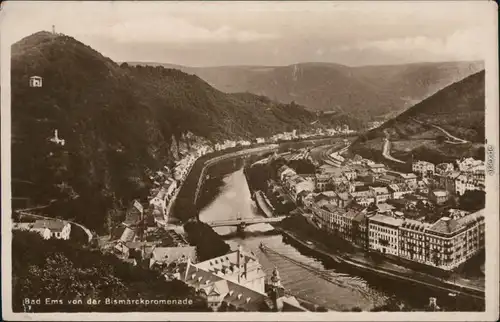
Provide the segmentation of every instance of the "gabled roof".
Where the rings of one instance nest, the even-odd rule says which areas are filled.
[[[434,190],[436,191],[432,191],[432,194],[436,196],[437,197],[446,197],[448,194],[448,192],[444,190]]]
[[[395,209],[395,207],[389,204],[385,203],[379,203],[378,205],[377,203],[377,208],[378,208],[380,212],[385,212],[390,211],[394,209]]]
[[[431,224],[411,219],[405,219],[401,227],[402,228],[410,229],[411,230],[423,232],[424,231],[430,227],[431,227]]]
[[[54,232],[59,232],[69,223],[58,220],[50,220],[44,219],[42,220],[36,220],[32,227],[35,229],[42,229],[46,228]]]
[[[431,232],[435,232],[445,234],[450,234],[460,229],[461,225],[456,221],[458,220],[451,219],[447,217],[442,217],[436,222],[428,229]]]
[[[388,194],[389,192],[387,188],[385,187],[371,187],[376,194]]]
[[[120,238],[123,242],[128,242],[133,240],[135,236],[135,231],[132,229],[128,227],[126,227],[123,232]]]
[[[350,199],[350,195],[346,192],[339,192],[341,193],[337,193],[337,195],[339,198],[340,199],[346,201],[348,201]]]
[[[461,218],[457,219],[457,223],[464,226],[477,221],[484,220],[484,209],[482,209],[478,211],[477,212],[466,215]]]
[[[359,212],[352,209],[350,209],[344,213],[343,216],[349,219],[354,220],[359,213]]]
[[[170,262],[179,260],[180,259],[185,258],[185,259],[189,258],[193,261],[197,260],[196,259],[196,246],[182,246],[180,247],[157,247],[153,250],[152,254],[152,258],[157,262],[166,261]]]
[[[361,222],[366,219],[366,214],[363,212],[358,212],[354,218],[353,217],[353,221],[360,222]]]
[[[459,175],[460,177],[461,172],[457,171],[450,171],[445,174],[445,176],[451,179],[456,179]]]
[[[184,267],[180,273],[181,279],[182,280],[192,287],[203,289],[208,294],[214,293],[224,297],[223,301],[238,308],[241,308],[248,311],[257,311],[262,308],[262,306],[266,304],[267,295],[260,293],[231,281],[223,278],[201,268],[190,265],[188,267]]]
[[[329,200],[336,197],[338,195],[333,191],[323,191],[325,192],[318,193],[314,198],[315,201],[324,200]]]

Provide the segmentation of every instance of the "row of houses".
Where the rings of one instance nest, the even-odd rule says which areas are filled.
[[[448,217],[442,217],[432,224],[406,218],[402,216],[381,210],[369,213],[366,208],[362,209],[358,208],[343,209],[332,205],[327,205],[322,207],[312,206],[311,210],[323,229],[367,250],[402,258],[448,271],[454,269],[465,262],[485,247],[484,220],[484,210],[452,218]]]

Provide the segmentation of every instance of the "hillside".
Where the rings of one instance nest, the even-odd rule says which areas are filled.
[[[331,63],[304,63],[287,66],[231,66],[196,68],[165,64],[200,77],[219,90],[230,93],[239,92],[248,92],[269,97],[285,103],[294,101],[314,110],[325,111],[341,111],[364,119],[383,118],[395,115],[450,84],[483,69],[483,62],[444,62],[442,63],[423,63],[402,65],[350,67]],[[163,64],[155,63],[130,63],[136,65],[145,65],[158,66]]]
[[[147,259],[144,263],[137,255],[138,265],[134,266],[118,258],[113,254],[103,254],[99,251],[86,248],[68,241],[58,240],[43,240],[38,233],[23,231],[14,231],[12,243],[12,299],[14,312],[23,312],[25,308],[23,304],[26,299],[35,300],[40,298],[42,302],[31,305],[31,312],[120,312],[135,311],[139,312],[154,311],[208,311],[201,297],[197,296],[194,291],[179,281],[166,281],[164,276],[160,272],[149,269]],[[116,300],[141,299],[152,301],[157,300],[169,300],[188,299],[192,300],[193,304],[176,305],[158,304],[154,305],[136,304],[129,305],[111,304],[105,302],[106,298]],[[46,305],[45,298],[62,302]],[[82,300],[82,304],[67,304],[78,299]],[[95,300],[92,306],[86,303],[89,299]]]
[[[23,39],[12,46],[12,179],[30,182],[32,186],[29,191],[20,191],[18,197],[29,197],[36,206],[56,200],[52,214],[75,219],[93,229],[100,230],[104,228],[108,211],[125,208],[133,198],[146,198],[150,182],[146,174],[147,169],[155,170],[172,163],[177,156],[176,148],[180,142],[185,143],[187,133],[194,133],[194,140],[208,140],[212,142],[222,139],[250,138],[270,135],[278,132],[309,128],[318,117],[297,104],[281,104],[264,97],[248,94],[225,94],[213,88],[200,78],[177,70],[160,67],[132,67],[125,64],[120,65],[71,37],[47,32],[39,32]],[[29,78],[34,75],[43,76],[43,88],[29,87]],[[62,146],[49,141],[56,128],[66,144]]]
[[[365,153],[369,151],[380,154],[383,139],[387,137],[391,140],[391,154],[399,159],[408,160],[412,152],[416,158],[432,161],[467,156],[473,156],[484,159],[485,126],[485,71],[483,70],[451,85],[419,103],[377,128],[370,131],[359,138],[350,149],[357,153]]]

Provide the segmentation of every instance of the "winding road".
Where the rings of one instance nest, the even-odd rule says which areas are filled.
[[[384,129],[384,133],[386,136],[384,139],[384,144],[382,154],[386,159],[396,162],[404,164],[405,162],[401,160],[395,158],[390,155],[390,142],[389,137],[390,139],[390,135],[387,131],[387,129]]]
[[[463,144],[468,143],[470,142],[460,138],[454,136],[447,131],[442,128],[442,127],[426,122],[420,121],[414,118],[409,118],[412,120],[417,123],[422,124],[420,125],[425,125],[433,127],[439,130],[445,134],[450,140],[445,141],[445,142],[453,144]]]

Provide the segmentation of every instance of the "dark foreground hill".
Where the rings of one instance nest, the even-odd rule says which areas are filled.
[[[30,197],[36,206],[57,199],[59,217],[74,218],[94,229],[102,229],[106,220],[108,211],[122,208],[134,198],[146,198],[149,182],[145,169],[155,170],[173,161],[177,154],[174,148],[190,133],[213,142],[223,139],[251,138],[270,135],[279,132],[310,128],[318,116],[296,104],[282,104],[254,94],[225,94],[213,88],[200,78],[177,70],[160,67],[133,67],[126,64],[119,65],[74,38],[63,35],[40,32],[23,39],[12,46],[12,175],[14,179],[32,183],[30,192],[20,191],[21,197]],[[43,77],[43,87],[29,87],[29,78],[35,75]],[[57,128],[59,137],[65,140],[64,146],[49,141]]]
[[[412,152],[415,158],[436,162],[465,156],[473,156],[484,160],[485,124],[485,71],[483,70],[445,88],[434,95],[417,104],[398,116],[386,122],[379,127],[370,131],[359,138],[352,146],[352,151],[359,153],[374,153],[380,155],[384,137],[389,137],[391,143],[391,155],[403,160],[410,160]]]
[[[23,231],[14,231],[12,243],[12,303],[14,312],[22,312],[28,307],[23,305],[27,299],[40,302],[31,303],[31,312],[110,312],[193,311],[208,311],[202,298],[195,294],[194,290],[179,281],[166,281],[164,276],[158,271],[148,269],[149,261],[144,262],[137,257],[138,265],[134,266],[118,258],[113,254],[88,249],[70,241],[56,240],[43,240],[38,233]],[[192,300],[191,304],[185,303],[168,304],[160,302],[166,300],[175,301],[184,300]],[[118,301],[137,300],[142,299],[151,302],[121,304]],[[112,304],[109,300],[117,301]]]
[[[325,111],[340,111],[364,119],[389,117],[398,113],[451,84],[484,68],[483,62],[440,62],[438,63],[420,63],[403,65],[350,67],[331,63],[303,63],[286,66],[229,66],[198,68],[169,65],[200,77],[219,90],[230,93],[237,92],[248,92],[266,96],[287,103],[294,101],[314,110]],[[157,66],[163,64],[153,63],[146,63],[146,65]],[[136,65],[145,63],[130,63]]]

